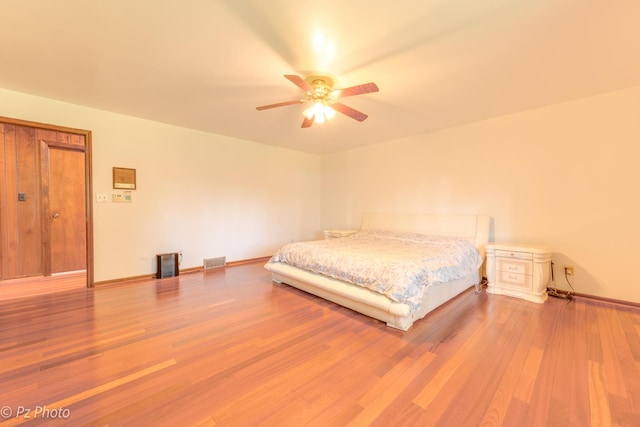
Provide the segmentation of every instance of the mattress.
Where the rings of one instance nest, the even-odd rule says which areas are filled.
[[[408,305],[412,313],[418,311],[425,295],[431,286],[464,278],[477,274],[483,260],[477,248],[466,239],[457,237],[368,229],[350,236],[337,239],[290,243],[279,249],[267,263],[282,263],[365,288],[384,295],[393,301]]]

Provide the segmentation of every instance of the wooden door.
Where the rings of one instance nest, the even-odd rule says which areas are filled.
[[[0,280],[39,275],[43,273],[41,259],[41,228],[39,180],[36,173],[38,160],[34,128],[0,123]]]
[[[41,162],[43,190],[44,243],[44,254],[45,276],[54,273],[82,270],[86,269],[86,261],[85,160],[84,146],[46,141],[41,141]]]

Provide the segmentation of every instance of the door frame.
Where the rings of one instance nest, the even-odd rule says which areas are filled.
[[[93,238],[92,185],[92,132],[89,130],[78,129],[11,118],[0,116],[0,122],[4,123],[67,133],[80,135],[84,136],[85,142],[84,158],[85,164],[85,218],[86,240],[86,281],[88,289],[94,287],[94,255]]]

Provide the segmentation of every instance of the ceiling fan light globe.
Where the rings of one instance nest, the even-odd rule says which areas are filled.
[[[304,110],[303,115],[309,120],[311,120],[312,119],[314,115],[314,111],[313,106],[310,107]]]
[[[323,113],[327,120],[330,120],[335,116],[336,112],[334,109],[329,106],[325,105],[323,109]]]

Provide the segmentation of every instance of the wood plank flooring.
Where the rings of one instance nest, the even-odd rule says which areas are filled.
[[[50,276],[46,276],[30,277],[0,281],[0,301],[5,301],[10,299],[21,298],[28,296],[35,296],[75,289],[81,289],[86,287],[86,271],[77,271],[79,272],[60,273]]]
[[[273,285],[261,262],[159,280],[155,279],[0,301],[0,426],[21,424],[38,425],[297,426],[553,426],[640,425],[640,309],[582,299],[569,302],[552,298],[542,306],[508,297],[467,292],[427,316],[406,333],[391,329],[382,323],[284,285]]]

